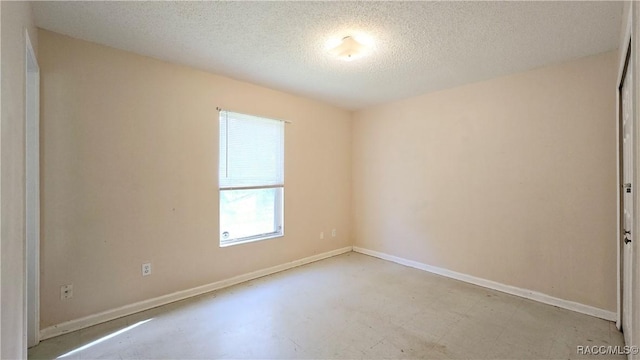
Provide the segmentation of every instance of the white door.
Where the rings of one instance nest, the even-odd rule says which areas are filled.
[[[622,195],[621,195],[623,214],[622,221],[622,237],[621,241],[622,261],[622,326],[626,344],[632,344],[633,335],[632,334],[632,313],[633,309],[632,304],[633,300],[632,296],[633,272],[633,249],[632,242],[634,241],[633,216],[633,193],[636,189],[633,183],[634,166],[633,151],[634,141],[633,134],[634,128],[633,104],[632,100],[633,96],[632,88],[633,76],[633,62],[629,60],[620,92],[622,104],[621,125],[622,149]]]

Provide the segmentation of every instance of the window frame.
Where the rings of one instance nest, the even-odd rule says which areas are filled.
[[[284,177],[284,139],[285,131],[284,126],[286,121],[279,120],[241,113],[233,113],[237,114],[257,118],[257,120],[263,120],[283,122],[282,135],[282,183],[280,184],[241,186],[220,186],[220,170],[222,153],[218,153],[218,178],[219,232],[219,247],[227,247],[260,241],[283,237],[285,233],[284,214],[284,194],[285,190]],[[274,224],[273,223],[274,232],[258,234],[229,240],[223,238],[222,225],[221,227],[223,213],[222,208],[222,191],[258,190],[262,189],[276,189],[273,208],[274,214],[273,218]],[[223,114],[226,110],[219,109],[219,125],[223,122]],[[219,126],[219,141],[222,137],[221,126]],[[223,136],[229,137],[228,133]],[[228,124],[226,126],[228,131]]]
[[[274,201],[274,227],[277,231],[253,235],[230,240],[226,240],[222,238],[222,233],[220,233],[219,246],[224,247],[271,239],[282,237],[284,236],[284,185],[269,185],[265,186],[233,187],[219,188],[220,199],[223,191],[255,190],[266,189],[278,189]],[[219,206],[220,218],[222,215],[222,201],[219,199]]]

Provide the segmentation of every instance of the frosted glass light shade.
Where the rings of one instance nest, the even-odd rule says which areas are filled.
[[[333,47],[328,50],[329,53],[344,60],[349,61],[359,57],[366,53],[367,47],[363,44],[359,42],[351,36],[348,36],[343,38],[337,46]]]

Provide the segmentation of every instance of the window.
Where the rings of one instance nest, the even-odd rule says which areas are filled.
[[[225,246],[282,236],[284,235],[283,212],[284,184],[284,122],[221,110],[219,120],[220,124],[219,179],[220,211],[220,246]]]

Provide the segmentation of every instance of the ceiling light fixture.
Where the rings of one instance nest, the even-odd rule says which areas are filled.
[[[369,48],[368,44],[363,41],[359,41],[351,36],[347,36],[337,41],[331,41],[327,44],[328,52],[333,55],[341,59],[346,61],[350,61],[363,56],[368,52]]]

